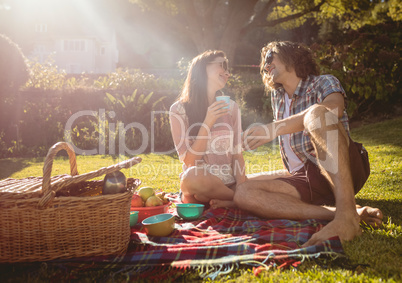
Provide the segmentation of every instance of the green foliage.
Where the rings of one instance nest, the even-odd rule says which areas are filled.
[[[402,17],[400,1],[396,0],[381,1],[361,0],[351,0],[347,1],[339,0],[317,0],[313,1],[299,0],[283,0],[277,2],[267,17],[267,23],[268,29],[278,31],[282,29],[288,30],[299,27],[305,23],[307,19],[314,19],[315,24],[324,25],[329,21],[337,21],[341,28],[352,29],[358,29],[368,24],[374,25],[389,21],[400,21]],[[269,23],[276,23],[273,26]]]
[[[4,141],[4,135],[8,135],[11,131],[15,131],[14,125],[10,124],[9,117],[15,115],[13,109],[12,105],[15,105],[17,95],[21,86],[25,83],[28,78],[28,69],[25,57],[19,47],[10,39],[4,35],[0,34],[0,150],[3,151],[7,147]]]
[[[153,75],[143,73],[138,70],[123,70],[119,69],[113,73],[94,79],[90,75],[68,76],[64,73],[59,73],[50,58],[44,65],[33,61],[29,62],[31,76],[24,90],[13,99],[2,113],[9,113],[4,121],[4,127],[0,128],[0,157],[21,156],[42,156],[46,154],[48,148],[56,142],[64,139],[64,131],[70,134],[75,145],[79,148],[85,150],[98,148],[99,143],[105,142],[106,150],[110,149],[108,139],[110,134],[116,134],[115,143],[119,142],[118,135],[113,131],[109,131],[111,126],[127,125],[135,122],[143,125],[149,133],[152,123],[155,128],[153,135],[153,149],[158,150],[172,145],[168,115],[159,114],[152,116],[152,110],[167,110],[177,95],[183,79],[171,79],[157,78]],[[131,127],[125,134],[125,143],[127,147],[132,148],[141,143],[141,135]],[[74,120],[71,129],[65,129],[67,121],[75,114],[85,110],[93,111],[95,116],[85,115]],[[102,120],[105,125],[100,123],[100,115],[105,110],[114,112],[114,118],[108,116]]]
[[[100,137],[104,132],[104,128],[100,126],[98,112],[94,111],[95,116],[86,116],[80,117],[75,120],[70,132],[67,133],[71,136],[72,143],[78,148],[85,152],[88,150],[99,149],[99,144],[101,141]],[[106,144],[102,144],[103,147]]]
[[[310,2],[302,1],[278,1],[277,5],[274,7],[272,12],[268,15],[267,20],[272,22],[279,21],[284,18],[294,16],[297,14],[302,13],[306,10],[310,9],[314,6],[314,2],[308,1]],[[295,17],[295,19],[281,23],[275,27],[276,30],[281,29],[291,29],[302,25],[307,21],[307,16],[302,17]]]
[[[125,143],[129,149],[137,149],[141,146],[144,139],[156,139],[152,142],[158,141],[157,145],[168,147],[172,146],[172,142],[169,125],[166,121],[167,115],[153,115],[153,111],[159,111],[166,110],[166,108],[162,103],[166,98],[166,96],[159,96],[152,92],[146,95],[138,93],[137,89],[130,95],[123,95],[106,93],[105,102],[107,109],[109,112],[108,124],[113,123],[118,126],[118,139],[116,139],[116,144],[123,136],[125,139]],[[156,135],[150,130],[156,128],[158,132]],[[125,128],[134,122],[136,123],[133,127]]]
[[[139,70],[117,69],[115,72],[111,73],[106,76],[102,76],[93,82],[93,86],[100,89],[113,90],[118,90],[131,91],[134,89],[138,89],[142,91],[178,91],[181,85],[181,81],[172,79],[158,78],[151,74],[146,74]]]
[[[184,79],[187,75],[188,71],[192,61],[182,57],[177,63],[177,66],[180,71],[180,74]]]
[[[118,95],[114,96],[110,93],[106,93],[105,101],[107,106],[117,114],[116,117],[117,120],[128,122],[131,121],[137,121],[141,123],[145,123],[145,115],[151,112],[151,110],[156,109],[157,105],[165,99],[165,97],[155,98],[153,91],[147,95],[141,94],[137,94],[137,89],[130,95]]]
[[[272,120],[272,110],[269,96],[265,96],[264,86],[261,80],[260,73],[246,72],[236,74],[231,74],[224,91],[226,95],[230,95],[238,104],[241,110],[242,126],[244,130],[250,125],[254,123],[267,123]]]
[[[66,73],[63,71],[59,72],[56,65],[54,65],[54,60],[50,56],[46,61],[46,62],[42,64],[36,61],[28,61],[28,64],[30,72],[30,76],[28,81],[25,87],[30,88],[48,90],[54,90],[63,89]]]
[[[401,21],[402,19],[402,9],[401,4],[399,0],[389,0],[387,3],[388,7],[388,11],[387,15],[393,20],[396,21]]]
[[[17,90],[27,81],[28,77],[28,69],[27,65],[25,61],[26,59],[24,55],[17,44],[16,44],[10,39],[4,35],[0,34],[0,95],[1,101],[4,101],[5,97],[9,97]]]
[[[345,41],[334,45],[330,43],[321,45],[315,44],[311,47],[315,53],[322,73],[329,73],[335,75],[341,82],[345,90],[348,97],[349,105],[348,111],[351,116],[357,115],[372,110],[373,103],[396,101],[400,93],[402,53],[400,43],[401,31],[400,33],[399,23],[390,23],[376,26],[367,26],[357,31],[350,31],[345,38]]]
[[[368,24],[374,25],[388,21],[396,18],[393,14],[394,0],[387,1],[355,0],[344,1],[342,0],[328,0],[324,2],[319,11],[309,15],[316,18],[317,22],[321,24],[328,20],[335,19],[339,20],[343,28],[348,28],[357,29]]]
[[[177,15],[180,8],[180,3],[174,0],[148,0],[144,1],[138,0],[129,0],[130,2],[139,6],[143,11],[150,10],[156,10],[172,15]]]

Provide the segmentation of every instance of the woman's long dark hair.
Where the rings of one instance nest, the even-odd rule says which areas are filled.
[[[208,81],[206,69],[208,63],[214,61],[218,57],[227,57],[223,51],[215,50],[208,50],[199,55],[192,60],[189,70],[180,95],[178,99],[184,106],[189,123],[189,127],[197,123],[203,123],[206,116],[208,106],[207,87],[207,83]],[[190,136],[197,136],[200,126],[198,125],[193,127],[190,132]]]
[[[262,48],[261,53],[260,73],[263,75],[265,62],[265,57],[268,51],[276,53],[279,58],[284,64],[289,71],[289,68],[294,68],[296,75],[300,78],[304,80],[310,75],[319,75],[319,68],[313,57],[313,55],[309,48],[302,44],[286,41],[273,41],[268,44]],[[270,89],[274,89],[279,87],[281,85],[276,84],[272,81],[272,77],[268,76],[263,76],[264,85]]]

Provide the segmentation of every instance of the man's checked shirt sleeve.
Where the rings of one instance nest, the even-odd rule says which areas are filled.
[[[305,80],[301,80],[292,98],[290,109],[290,116],[301,112],[307,109],[311,106],[318,103],[322,103],[325,98],[329,95],[336,92],[340,93],[344,96],[346,102],[346,96],[345,92],[337,78],[331,75],[324,75],[320,76],[310,76]],[[310,158],[315,158],[314,149],[309,137],[306,132],[302,131],[290,135],[290,144],[292,149],[301,161],[304,163]],[[271,100],[274,118],[275,121],[282,120],[285,109],[285,90],[281,87],[271,93]],[[349,135],[349,130],[348,117],[344,108],[344,113],[340,120]],[[282,137],[279,137],[282,160],[288,169],[287,159],[284,153]]]

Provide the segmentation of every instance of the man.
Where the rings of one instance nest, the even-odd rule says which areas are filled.
[[[360,221],[375,227],[381,225],[383,216],[381,211],[376,208],[356,206],[354,195],[361,189],[369,175],[368,155],[364,148],[350,139],[348,119],[345,109],[345,93],[340,83],[334,76],[328,75],[319,76],[319,70],[310,50],[302,45],[290,42],[272,42],[262,49],[260,69],[264,84],[271,92],[271,99],[274,115],[274,122],[249,129],[244,133],[243,141],[246,149],[255,149],[279,136],[281,157],[288,172],[286,175],[273,174],[251,179],[237,187],[233,202],[240,208],[265,218],[280,218],[298,220],[313,218],[331,221],[324,227],[302,246],[307,246],[317,244],[334,236],[339,236],[341,241],[351,240],[361,233]]]

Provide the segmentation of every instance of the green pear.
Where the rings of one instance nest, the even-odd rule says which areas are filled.
[[[156,195],[155,194],[154,189],[150,187],[143,187],[139,189],[138,193],[139,197],[140,195],[142,199],[145,203],[146,201],[149,197]]]
[[[159,206],[163,205],[163,201],[158,197],[154,195],[155,196],[150,196],[145,203],[145,206],[148,207]]]

